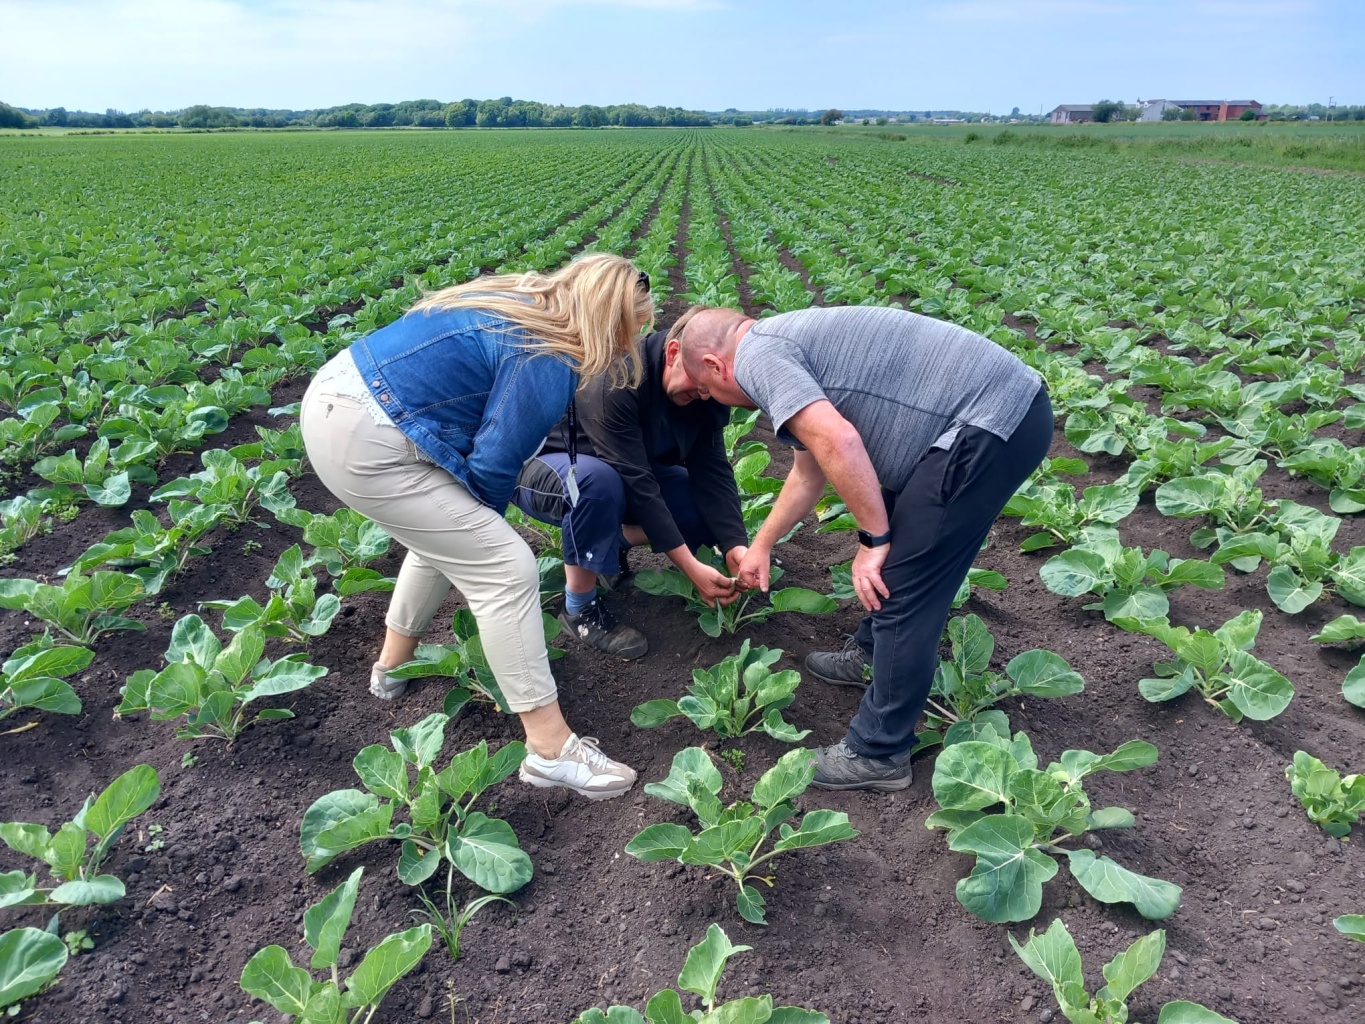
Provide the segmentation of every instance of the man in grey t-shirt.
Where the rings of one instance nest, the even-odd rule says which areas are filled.
[[[867,687],[843,741],[818,751],[815,785],[832,789],[901,790],[911,783],[910,752],[938,662],[938,646],[954,596],[1002,507],[1047,453],[1054,428],[1050,403],[1037,375],[1002,347],[966,329],[892,307],[811,308],[756,321],[730,309],[692,309],[681,336],[684,367],[701,394],[731,405],[765,410],[780,441],[796,446],[793,467],[770,514],[739,566],[739,585],[767,590],[771,547],[811,511],[829,482],[858,522],[859,547],[851,566],[854,591],[868,613],[845,652],[811,654],[806,668],[827,682]]]

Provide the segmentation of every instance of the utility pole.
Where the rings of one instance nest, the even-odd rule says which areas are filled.
[[[1331,122],[1334,108],[1334,96],[1329,95],[1329,99],[1327,113],[1327,118],[1328,122]]]

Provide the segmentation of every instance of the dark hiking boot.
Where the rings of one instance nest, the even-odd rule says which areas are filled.
[[[814,676],[830,684],[866,688],[870,681],[864,669],[869,666],[866,655],[851,636],[841,652],[813,652],[806,657],[805,666]]]
[[[635,574],[629,564],[627,548],[621,548],[619,554],[619,567],[617,573],[607,574],[599,574],[598,578],[603,587],[609,591],[616,592],[621,591],[633,581]]]
[[[816,749],[816,773],[811,784],[818,788],[833,790],[847,790],[864,789],[879,792],[896,792],[908,788],[913,780],[910,751],[885,759],[864,757],[854,752],[842,740],[834,746]]]
[[[578,615],[571,615],[562,610],[558,618],[569,633],[595,649],[618,657],[624,660],[633,660],[645,654],[648,649],[647,640],[639,631],[616,622],[601,599],[596,599]]]

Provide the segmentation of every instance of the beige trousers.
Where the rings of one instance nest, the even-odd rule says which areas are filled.
[[[409,550],[397,578],[386,620],[389,628],[410,638],[423,635],[453,584],[466,599],[478,625],[485,655],[510,709],[518,714],[552,703],[557,695],[545,648],[536,561],[531,549],[499,513],[480,503],[444,469],[418,458],[416,446],[396,427],[378,425],[357,399],[329,393],[330,385],[313,384],[302,399],[300,423],[309,459],[320,480],[344,504],[374,521]]]

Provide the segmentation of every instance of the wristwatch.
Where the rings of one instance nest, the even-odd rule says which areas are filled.
[[[869,548],[874,548],[883,546],[889,544],[891,538],[891,534],[890,530],[880,535],[874,535],[862,530],[858,530],[857,533],[859,542],[861,546]]]

